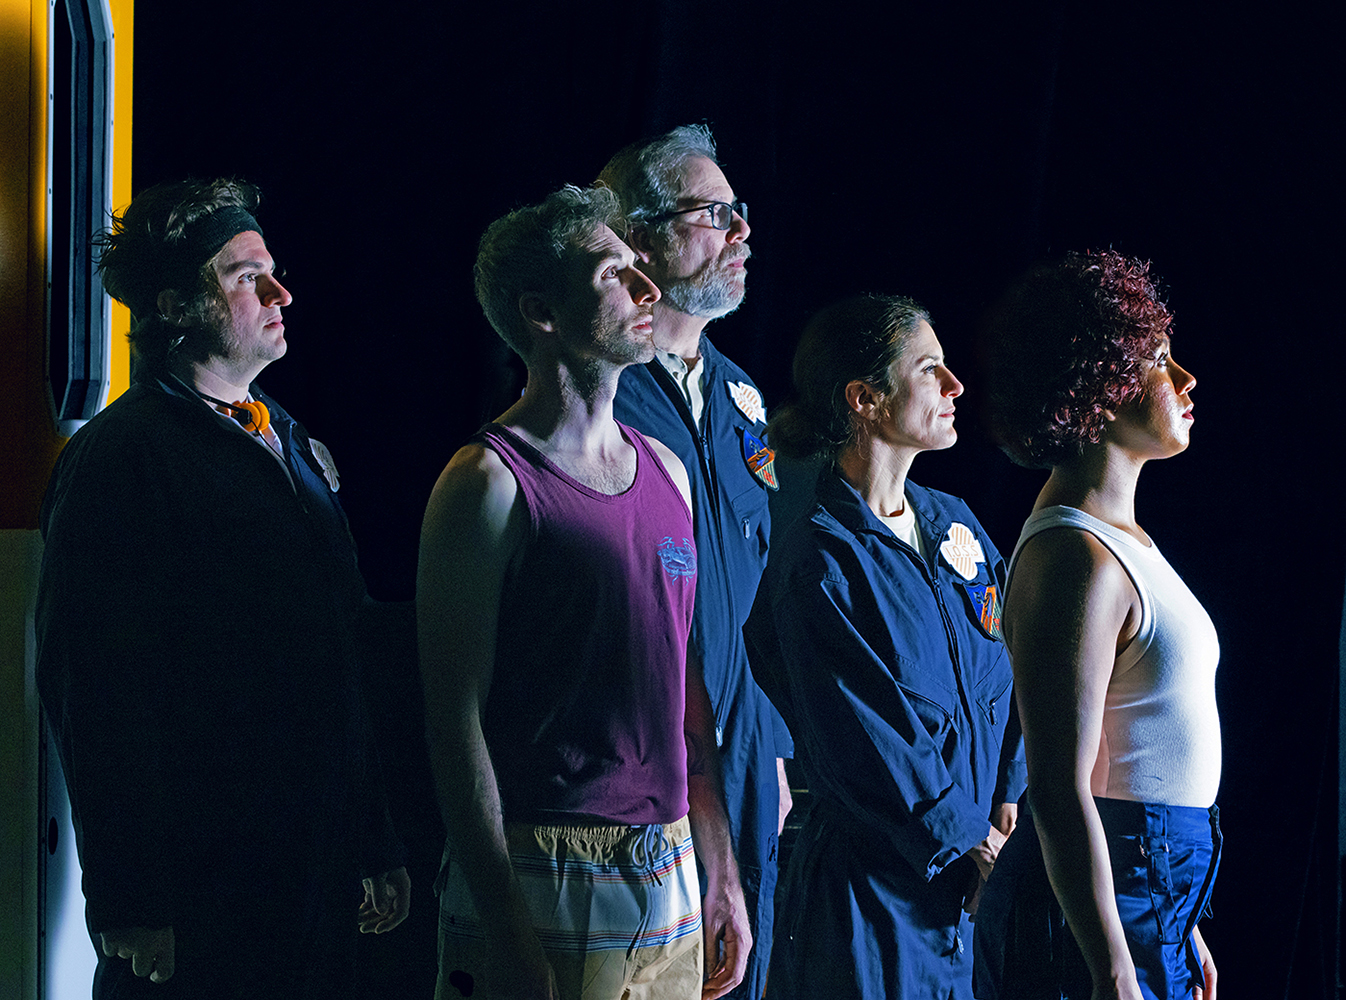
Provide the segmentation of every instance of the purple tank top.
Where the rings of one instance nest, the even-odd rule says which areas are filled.
[[[623,435],[637,450],[637,473],[630,489],[611,497],[582,485],[508,429],[492,424],[477,439],[499,455],[514,475],[528,512],[528,537],[518,560],[507,575],[502,596],[493,679],[482,724],[497,776],[505,820],[557,825],[590,822],[625,824],[669,823],[687,814],[686,747],[683,733],[686,647],[695,594],[696,560],[690,511],[661,462],[640,434],[621,425]]]

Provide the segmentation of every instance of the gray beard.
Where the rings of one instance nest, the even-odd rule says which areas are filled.
[[[731,313],[742,303],[746,289],[736,281],[732,275],[718,269],[708,275],[681,279],[660,288],[664,304],[672,307],[685,314],[700,318],[715,319]]]

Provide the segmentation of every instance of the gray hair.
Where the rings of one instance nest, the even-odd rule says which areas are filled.
[[[675,210],[682,188],[684,167],[688,160],[702,156],[716,163],[716,145],[707,125],[683,125],[663,135],[628,145],[614,155],[599,175],[597,182],[616,191],[628,222],[632,224],[646,224],[648,220]]]
[[[581,188],[569,184],[539,204],[515,210],[492,223],[482,237],[474,269],[475,293],[490,324],[506,343],[527,362],[531,353],[532,333],[519,308],[520,296],[530,292],[554,298],[564,290],[565,260],[570,253],[601,226],[620,227],[622,222],[619,202],[614,192],[602,187]]]

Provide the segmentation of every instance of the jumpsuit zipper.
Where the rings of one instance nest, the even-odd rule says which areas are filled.
[[[940,586],[937,568],[932,570],[919,553],[908,544],[895,536],[890,536],[921,570],[939,609],[959,694],[960,702],[967,724],[966,728],[970,747],[972,791],[974,799],[980,799],[980,782],[976,765],[978,750],[978,739],[962,665],[955,629]],[[958,720],[954,719],[955,730]]]
[[[696,446],[701,471],[705,479],[705,493],[710,510],[702,513],[708,533],[714,540],[716,565],[723,567],[727,566],[720,513],[720,496],[716,488],[714,456],[704,431],[696,425],[686,400],[672,378],[657,360],[647,363],[647,368],[652,372],[690,431]],[[724,671],[720,688],[711,698],[715,721],[717,747],[723,744],[723,712],[727,699],[730,671]],[[713,393],[703,394],[702,427],[710,427],[709,410],[713,403]],[[733,592],[726,582],[724,589],[730,603],[730,615],[735,613]],[[703,679],[707,669],[702,663]],[[694,525],[698,512],[693,510]],[[698,575],[701,561],[698,557]]]

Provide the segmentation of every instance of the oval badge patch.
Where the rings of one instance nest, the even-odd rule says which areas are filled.
[[[969,527],[958,522],[953,522],[944,541],[939,546],[941,554],[953,569],[964,579],[970,581],[978,575],[977,563],[985,563],[986,558],[980,543]]]

